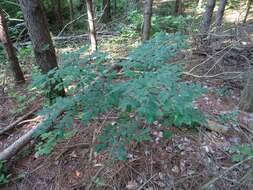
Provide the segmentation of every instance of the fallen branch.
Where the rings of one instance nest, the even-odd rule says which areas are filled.
[[[203,190],[208,189],[209,186],[213,184],[218,180],[220,179],[226,174],[230,171],[239,166],[245,162],[251,160],[253,157],[250,157],[246,158],[247,159],[240,161],[242,162],[239,162],[234,165],[230,167],[221,174],[216,177],[212,179],[207,183],[205,184],[200,188],[199,189],[199,190]]]
[[[8,160],[13,156],[23,147],[28,143],[30,142],[33,137],[34,132],[36,131],[39,125],[36,126],[27,132],[17,140],[11,145],[7,148],[5,149],[1,152],[0,153],[0,160]]]
[[[6,133],[6,132],[15,128],[21,124],[23,123],[21,122],[36,112],[40,107],[39,105],[38,107],[37,107],[33,109],[29,112],[23,116],[18,119],[14,122],[7,126],[3,129],[0,131],[0,135],[2,135]]]

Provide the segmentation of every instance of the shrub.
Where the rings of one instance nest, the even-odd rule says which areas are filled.
[[[192,102],[204,92],[200,86],[196,84],[191,84],[181,81],[182,66],[167,63],[170,58],[177,55],[180,50],[186,48],[185,37],[180,34],[170,35],[163,33],[158,33],[153,39],[135,49],[129,56],[127,60],[122,62],[123,72],[123,79],[118,80],[115,72],[107,73],[106,64],[103,64],[107,57],[102,54],[98,54],[91,58],[93,64],[89,64],[90,59],[86,58],[76,63],[71,63],[63,64],[61,68],[52,71],[47,75],[43,75],[37,76],[33,86],[44,91],[45,86],[48,82],[52,82],[62,80],[62,84],[67,90],[68,97],[62,98],[56,98],[54,104],[46,107],[41,113],[46,118],[40,127],[40,132],[46,144],[40,144],[40,152],[45,153],[49,153],[57,140],[63,138],[67,128],[71,127],[76,117],[85,124],[105,113],[112,110],[117,110],[119,118],[116,122],[118,125],[109,125],[105,127],[97,145],[97,151],[109,149],[111,153],[119,159],[124,159],[127,151],[126,145],[132,141],[139,142],[150,139],[149,132],[149,128],[144,127],[158,119],[168,126],[173,125],[179,127],[184,125],[191,126],[204,123],[205,119],[201,113],[193,106]],[[53,126],[54,130],[49,132],[45,135],[46,130],[49,126]],[[99,75],[102,80],[97,80]],[[43,146],[48,150],[43,151]]]

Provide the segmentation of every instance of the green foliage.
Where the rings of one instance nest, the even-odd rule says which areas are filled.
[[[226,97],[231,96],[231,92],[228,88],[224,87],[219,88],[217,89],[217,93],[222,97]]]
[[[171,15],[167,16],[162,16],[164,17],[158,16],[153,16],[152,19],[152,29],[153,33],[160,32],[160,31],[173,32],[178,31],[182,31],[186,32],[187,30],[187,24],[193,19],[192,16],[188,15],[189,16],[185,16],[179,15],[181,16],[174,16]]]
[[[169,59],[176,55],[182,49],[187,48],[185,41],[185,37],[180,34],[170,35],[163,33],[158,33],[153,39],[135,49],[129,56],[126,61],[121,62],[123,69],[123,79],[118,80],[115,72],[107,73],[107,68],[104,62],[108,57],[104,54],[98,53],[90,57],[80,57],[81,51],[64,55],[66,60],[59,69],[49,72],[48,75],[36,75],[33,87],[40,90],[45,93],[49,93],[45,89],[48,83],[59,82],[55,87],[63,86],[67,91],[67,97],[61,98],[56,98],[54,104],[47,106],[40,113],[47,119],[41,124],[39,133],[46,142],[38,145],[39,154],[49,153],[55,145],[57,140],[63,137],[68,128],[72,126],[74,122],[74,118],[86,124],[96,119],[101,115],[116,109],[119,117],[115,124],[111,124],[104,128],[102,134],[99,139],[99,143],[96,147],[98,151],[107,150],[118,159],[122,160],[126,159],[127,145],[132,142],[141,142],[150,139],[148,125],[156,120],[159,120],[168,126],[173,125],[180,127],[184,125],[191,126],[205,123],[205,118],[194,107],[192,103],[195,99],[202,95],[203,90],[198,84],[191,84],[181,81],[182,66],[178,65],[169,64]],[[46,132],[47,128],[51,126],[55,129],[53,132]],[[77,62],[70,61],[75,55],[77,58]],[[166,138],[171,136],[167,133]],[[96,80],[99,76],[100,80]]]
[[[218,118],[219,121],[224,124],[229,123],[230,123],[235,126],[239,125],[238,124],[237,115],[238,117],[239,111],[240,110],[236,110],[232,111],[232,112],[219,115]]]
[[[7,173],[5,162],[6,161],[0,161],[0,185],[3,185],[9,182],[9,179],[11,175]]]
[[[125,146],[131,142],[141,142],[146,140],[150,140],[151,138],[149,135],[149,129],[147,128],[141,128],[135,118],[131,118],[122,116],[117,122],[118,123],[113,123],[104,128],[102,134],[99,138],[99,143],[96,147],[97,152],[110,148],[110,153],[114,156],[120,160],[125,160],[126,156],[126,150]]]
[[[151,23],[152,27],[152,33],[154,34],[158,32],[163,32],[161,31],[167,32],[186,31],[187,27],[186,27],[188,23],[190,23],[193,19],[191,15],[186,16],[180,15],[181,16],[165,15],[167,16],[159,15],[154,15],[153,14]],[[128,19],[128,24],[126,25],[121,25],[121,32],[123,33],[132,34],[128,36],[130,37],[136,37],[139,32],[139,36],[142,29],[143,19],[143,13],[139,10],[134,10],[129,14]]]
[[[248,144],[243,144],[245,145],[237,145],[233,146],[230,148],[230,152],[233,153],[233,158],[232,156],[233,161],[238,162],[243,160],[247,157],[253,157],[253,150],[252,146]]]

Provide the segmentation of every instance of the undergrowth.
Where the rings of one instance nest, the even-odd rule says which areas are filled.
[[[109,150],[112,155],[121,160],[125,160],[127,151],[126,145],[132,142],[140,142],[151,139],[149,132],[150,128],[150,124],[157,120],[164,125],[180,127],[185,126],[193,126],[197,124],[205,124],[205,117],[194,107],[193,102],[196,98],[200,97],[204,91],[198,84],[188,83],[181,80],[183,65],[169,63],[170,58],[174,57],[182,50],[187,48],[185,37],[180,34],[170,35],[163,33],[157,33],[153,39],[137,47],[125,60],[117,64],[122,66],[122,73],[117,73],[116,71],[108,72],[107,57],[104,53],[96,53],[92,56],[81,58],[82,49],[73,55],[80,57],[77,62],[67,61],[74,53],[68,53],[64,54],[66,60],[59,69],[51,71],[46,75],[38,74],[34,79],[33,88],[44,93],[48,93],[44,88],[50,83],[57,81],[63,81],[54,88],[60,87],[63,85],[67,93],[67,97],[56,97],[54,104],[46,106],[40,113],[45,118],[39,129],[37,135],[41,135],[43,140],[37,147],[37,156],[50,153],[50,152],[59,140],[68,136],[75,121],[78,120],[86,125],[100,117],[102,115],[111,111],[117,111],[118,118],[115,123],[107,125],[103,130],[102,134],[99,138],[99,142],[96,147],[97,151]]]

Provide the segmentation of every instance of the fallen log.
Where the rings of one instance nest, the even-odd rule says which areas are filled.
[[[11,145],[7,148],[5,149],[1,152],[0,153],[0,160],[8,160],[13,156],[23,147],[30,142],[33,137],[34,132],[36,131],[39,125],[37,125],[27,132],[17,140]]]
[[[23,120],[27,118],[36,112],[40,107],[39,105],[38,107],[37,107],[33,109],[29,112],[23,116],[16,120],[16,121],[5,127],[1,130],[0,131],[0,135],[2,135],[6,133],[6,132],[11,130],[19,126]]]

